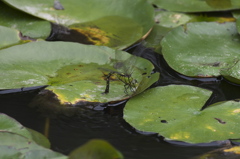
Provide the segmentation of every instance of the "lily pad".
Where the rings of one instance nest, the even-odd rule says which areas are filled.
[[[91,42],[97,45],[103,45],[108,46],[114,48],[121,49],[129,46],[143,37],[150,30],[154,23],[153,18],[154,12],[153,8],[150,3],[144,0],[136,0],[132,1],[126,0],[117,1],[107,0],[103,0],[100,2],[97,0],[91,0],[87,1],[83,0],[79,0],[59,1],[58,3],[62,5],[63,9],[60,10],[54,7],[54,1],[44,0],[37,0],[33,1],[27,0],[23,0],[20,2],[16,0],[3,0],[8,4],[18,9],[37,17],[41,18],[64,25],[77,30]]]
[[[46,148],[50,148],[50,143],[48,139],[42,134],[32,129],[28,128],[26,129],[31,133],[31,137],[37,144]]]
[[[240,71],[239,73],[240,65],[239,60],[238,60],[235,62],[230,66],[229,67],[229,68],[224,69],[221,71],[221,75],[222,75],[228,80],[234,83],[240,84]]]
[[[50,34],[51,30],[51,26],[50,22],[40,19],[25,13],[12,8],[5,4],[1,1],[0,4],[0,24],[3,26],[9,27],[20,31],[24,37],[25,36],[26,36],[37,39],[37,38],[41,38],[46,39]]]
[[[208,77],[217,76],[221,75],[221,70],[230,68],[239,58],[239,51],[240,47],[239,43],[240,37],[237,31],[235,23],[231,22],[222,23],[210,22],[198,22],[194,23],[189,23],[183,26],[179,26],[168,33],[163,39],[161,43],[162,47],[162,53],[165,59],[170,66],[176,71],[180,73],[188,76],[199,77]]]
[[[40,145],[46,147],[46,148],[50,148],[50,144],[48,140],[48,139],[38,132],[33,130],[29,129],[26,128],[17,121],[14,119],[2,113],[0,113],[0,131],[13,133],[24,136],[25,137],[33,140]]]
[[[15,119],[11,118],[8,116],[2,113],[0,113],[0,131],[6,131],[18,134],[26,137],[27,138],[32,139],[32,136],[30,132],[18,122]]]
[[[190,159],[204,159],[208,158],[215,159],[238,159],[240,156],[240,147],[238,146],[230,147],[229,145],[228,147],[217,149],[212,151],[199,156],[197,156],[193,158]]]
[[[1,139],[0,148],[1,146],[0,153],[1,154],[0,156],[3,156],[7,158],[14,156],[31,159],[32,158],[50,158],[48,159],[54,158],[58,158],[67,159],[67,156],[65,156],[57,152],[55,152],[38,145],[33,141],[32,140],[17,134],[8,132],[0,132],[0,141]],[[18,150],[18,154],[17,152]]]
[[[160,43],[162,39],[168,32],[177,27],[184,24],[194,22],[217,22],[221,23],[230,22],[235,22],[236,19],[232,17],[215,17],[210,14],[204,13],[206,14],[201,15],[192,13],[183,13],[167,11],[165,11],[159,10],[155,11],[155,21],[156,23],[148,37],[145,39],[147,42],[147,47],[155,48],[155,52],[157,52],[161,54],[161,45]]]
[[[234,17],[235,19],[236,17],[236,24],[238,32],[239,34],[240,32],[240,11],[233,11],[232,13]]]
[[[164,11],[155,11],[155,21],[156,23],[153,28],[149,35],[145,40],[146,40],[146,47],[149,47],[154,48],[154,51],[160,53],[161,55],[161,47],[160,43],[162,39],[169,31],[178,26],[187,23],[190,19],[191,21],[191,16],[183,13],[172,12]]]
[[[86,159],[123,159],[123,155],[110,144],[107,141],[99,139],[95,139],[88,141],[88,142],[79,148],[75,149],[77,150],[72,151],[69,157],[69,159],[79,159],[79,157]]]
[[[9,28],[2,26],[0,26],[0,35],[1,33],[0,42],[0,49],[1,49],[5,47],[6,47],[20,43],[21,40],[19,36],[19,31],[18,31],[14,29]]]
[[[141,131],[152,132],[158,133],[166,138],[166,140],[173,140],[182,141],[190,143],[205,143],[222,140],[231,139],[236,139],[240,138],[239,132],[240,130],[239,122],[240,117],[239,115],[240,111],[239,107],[240,103],[235,101],[228,101],[216,103],[212,106],[202,109],[204,105],[211,95],[211,91],[210,91],[196,87],[183,85],[168,85],[170,86],[159,87],[148,90],[130,99],[127,103],[124,109],[124,119],[135,128]]]
[[[62,103],[76,104],[78,102],[102,102],[115,101],[128,98],[141,92],[152,84],[157,81],[159,77],[159,73],[151,74],[151,72],[154,67],[148,60],[135,56],[134,56],[122,51],[114,50],[104,46],[98,46],[84,45],[75,43],[63,42],[43,42],[34,42],[16,46],[6,49],[0,51],[0,82],[0,89],[9,89],[45,85],[51,85],[45,89],[47,89],[55,93]],[[109,76],[109,93],[105,92],[107,81],[107,76]]]
[[[167,0],[169,1],[163,0],[148,0],[159,7],[170,11],[189,12],[194,12],[213,11],[217,11],[228,10],[239,9],[240,7],[240,2],[237,0]]]

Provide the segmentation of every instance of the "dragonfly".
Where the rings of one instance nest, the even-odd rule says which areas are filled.
[[[101,94],[108,94],[110,91],[110,81],[116,79],[120,81],[124,84],[124,92],[127,96],[130,92],[135,92],[137,88],[138,82],[136,79],[134,79],[132,75],[133,75],[134,67],[137,61],[139,55],[140,57],[143,52],[144,52],[144,48],[142,45],[142,43],[141,43],[136,46],[135,45],[132,47],[136,47],[132,54],[134,56],[132,56],[128,59],[124,61],[118,61],[118,57],[117,56],[121,56],[120,54],[116,56],[116,62],[113,65],[113,66],[116,70],[120,70],[121,71],[116,71],[108,69],[106,69],[104,70],[109,72],[107,73],[103,73],[106,81],[106,86],[105,91]]]

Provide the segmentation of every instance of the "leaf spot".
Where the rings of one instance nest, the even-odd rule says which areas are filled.
[[[216,120],[220,123],[222,124],[226,124],[227,123],[218,118],[213,118]]]
[[[161,120],[161,123],[169,123],[165,120]]]

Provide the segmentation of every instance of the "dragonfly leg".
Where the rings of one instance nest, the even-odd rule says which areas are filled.
[[[111,71],[109,74],[108,72],[108,75],[106,77],[106,86],[105,91],[101,94],[108,94],[109,93],[110,85],[110,79],[113,74]]]

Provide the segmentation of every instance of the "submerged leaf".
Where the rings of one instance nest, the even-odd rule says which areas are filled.
[[[107,141],[98,139],[93,139],[95,140],[91,140],[79,148],[78,148],[72,152],[71,153],[69,157],[69,159],[77,159],[81,158],[86,159],[123,159],[123,155],[110,144]]]

